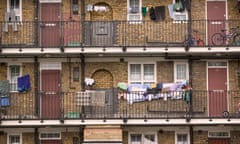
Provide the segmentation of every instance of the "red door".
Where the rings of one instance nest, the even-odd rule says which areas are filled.
[[[228,140],[229,141],[230,140],[226,139],[222,139],[218,138],[219,139],[215,138],[212,138],[208,139],[208,144],[229,144]]]
[[[227,111],[227,72],[226,68],[208,68],[208,81],[209,99],[209,116],[214,117],[216,117],[223,116],[223,112],[226,111]]]
[[[40,10],[41,11],[40,16],[41,23],[40,24],[40,33],[41,37],[40,38],[41,46],[46,47],[55,47],[60,46],[60,39],[61,41],[60,34],[60,9],[60,4],[58,3],[41,3]]]
[[[41,144],[61,144],[61,141],[59,140],[41,140]]]
[[[41,73],[42,92],[41,106],[41,110],[42,118],[60,118],[60,103],[61,105],[59,89],[60,83],[60,71],[58,70],[42,70]]]
[[[224,1],[207,1],[207,11],[208,29],[208,44],[211,45],[212,45],[212,38],[211,38],[214,33],[221,32],[221,29],[225,29],[226,11],[226,2]]]

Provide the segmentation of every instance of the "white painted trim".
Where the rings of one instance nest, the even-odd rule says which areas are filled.
[[[24,126],[39,126],[44,127],[46,128],[52,126],[50,125],[57,126],[82,126],[87,125],[91,126],[98,125],[137,125],[141,126],[152,125],[157,125],[161,124],[161,126],[166,126],[179,125],[183,126],[196,125],[208,125],[210,128],[211,124],[213,127],[217,125],[222,125],[227,126],[238,125],[239,127],[240,119],[236,118],[233,118],[229,121],[227,118],[211,119],[211,122],[208,118],[202,119],[190,119],[192,120],[188,122],[187,123],[185,118],[181,119],[177,119],[173,118],[175,119],[167,119],[169,120],[163,119],[147,119],[147,121],[144,119],[127,119],[127,123],[124,123],[122,119],[106,119],[106,121],[105,121],[101,119],[96,120],[86,119],[82,121],[78,119],[74,120],[64,120],[64,124],[59,121],[61,120],[45,120],[42,122],[39,120],[22,120],[22,123],[19,123],[19,120],[2,120],[2,122],[1,126],[6,126],[10,127],[19,126],[19,127]]]
[[[60,62],[41,62],[40,65],[40,70],[61,70],[62,68],[62,63]]]
[[[131,144],[131,134],[141,134],[141,143],[143,143],[143,140],[142,142],[144,135],[148,135],[149,134],[150,135],[154,135],[155,140],[154,138],[155,142],[153,143],[157,144],[158,142],[157,136],[158,138],[157,133],[157,131],[152,131],[154,132],[149,131],[149,128],[148,130],[140,132],[136,132],[135,130],[129,131],[128,136],[128,143]]]
[[[20,143],[16,143],[19,144],[23,144],[22,141],[22,133],[16,132],[10,132],[12,133],[8,133],[7,136],[7,144],[10,144],[10,140],[9,137],[15,135],[19,136],[20,138]]]
[[[176,77],[177,77],[177,73],[176,68],[177,64],[186,64],[186,79],[184,80],[189,80],[189,65],[187,61],[174,61],[174,82],[179,82],[179,79],[178,81]],[[183,80],[180,80],[180,82],[181,81]]]
[[[178,134],[186,134],[187,136],[187,144],[190,144],[190,136],[188,128],[184,128],[186,129],[176,130],[175,133],[175,144],[179,144],[178,143],[177,139],[178,140],[177,138]]]
[[[19,0],[19,13],[15,13],[17,14],[15,15],[20,17],[20,21],[22,21],[22,0]],[[7,0],[7,12],[10,12],[10,0]]]
[[[61,0],[39,0],[40,3],[61,3],[63,1]]]
[[[131,82],[130,77],[130,65],[133,64],[141,64],[141,75],[142,73],[141,78],[141,83],[145,81],[142,81],[143,79],[142,75],[143,77],[143,64],[153,64],[154,66],[154,80],[151,82],[156,83],[157,79],[157,65],[156,61],[148,61],[144,60],[146,61],[129,61],[128,64],[128,82],[130,83]]]

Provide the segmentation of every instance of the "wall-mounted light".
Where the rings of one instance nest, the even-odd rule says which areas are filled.
[[[87,9],[88,12],[92,12],[93,10],[93,5],[92,4],[88,4]]]

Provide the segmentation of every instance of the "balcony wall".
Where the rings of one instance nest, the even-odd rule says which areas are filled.
[[[103,118],[112,119],[133,118],[142,119],[149,118],[147,119],[156,118],[162,119],[171,118],[184,118],[190,114],[192,118],[223,118],[230,117],[234,118],[239,117],[238,104],[240,101],[240,92],[238,91],[217,92],[211,91],[192,91],[191,99],[185,98],[182,92],[161,92],[154,95],[143,97],[139,95],[141,93],[124,93],[125,97],[115,97],[120,94],[120,91],[116,89],[114,90],[110,89],[106,90],[87,92],[65,92],[61,93],[61,100],[58,104],[56,101],[48,101],[48,105],[60,105],[61,116],[57,117],[47,117],[41,116],[41,111],[38,107],[41,101],[41,95],[39,94],[36,100],[34,93],[10,93],[9,95],[10,105],[5,106],[1,105],[1,119],[7,120],[16,119],[101,119]],[[214,105],[209,104],[209,95],[213,95],[219,99],[213,103]],[[226,103],[221,98],[226,94],[227,96],[227,109],[223,109],[219,111]],[[211,109],[217,110],[217,113],[212,111]]]
[[[226,28],[229,33],[231,28],[239,26],[240,22],[239,20],[218,21],[194,20],[192,21],[162,21],[158,22],[148,21],[136,21],[132,22],[126,21],[83,21],[85,22],[77,21],[62,21],[50,24],[49,22],[28,22],[24,21],[20,23],[17,23],[17,31],[13,31],[13,24],[11,23],[0,22],[0,33],[1,47],[5,48],[12,47],[82,47],[80,46],[89,47],[107,46],[105,47],[124,46],[130,47],[133,46],[137,46],[141,47],[146,46],[184,46],[183,43],[191,33],[195,38],[196,36],[204,41],[204,46],[212,45],[211,42],[211,35],[207,33],[212,32],[221,32],[220,29]],[[47,28],[53,28],[57,26],[57,31],[45,34],[44,30]],[[229,42],[222,45],[231,45],[231,38]],[[53,43],[54,39],[58,43]],[[8,26],[7,30],[3,27]],[[221,23],[221,26],[217,24],[215,23]],[[211,27],[207,26],[211,24]],[[195,44],[194,46],[199,46]]]

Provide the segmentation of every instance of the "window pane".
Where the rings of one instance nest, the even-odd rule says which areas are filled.
[[[18,9],[20,4],[20,0],[10,0],[10,9]]]
[[[144,138],[143,143],[146,144],[155,144],[155,136],[151,134],[152,135],[144,135]]]
[[[17,79],[20,75],[20,66],[10,66],[9,69],[10,75],[9,73],[10,77],[10,80],[9,78],[10,84],[10,91],[16,91],[17,89]]]
[[[137,81],[141,80],[141,65],[139,64],[131,64],[130,67],[130,80],[132,81],[136,80],[135,81],[139,80]]]
[[[136,7],[139,8],[139,0],[130,0],[130,5],[131,9],[132,7]]]
[[[177,64],[176,69],[177,74],[177,78],[178,80],[181,79],[181,80],[186,79],[186,64]]]
[[[141,134],[131,134],[131,138],[130,136],[131,140],[130,139],[131,143],[132,144],[141,144]]]
[[[139,11],[139,9],[140,5],[139,0],[131,0],[129,1],[130,3],[129,4],[130,8],[130,12],[133,13],[138,13]]]
[[[178,134],[177,137],[177,144],[187,144],[187,134]]]
[[[153,81],[154,79],[154,65],[152,64],[144,64],[144,80],[146,80]]]
[[[9,135],[9,140],[10,144],[20,144],[20,136],[18,135],[11,135],[10,137]]]

